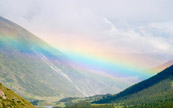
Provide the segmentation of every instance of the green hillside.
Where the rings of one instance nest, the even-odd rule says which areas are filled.
[[[62,53],[34,35],[25,29],[18,25],[10,21],[0,17],[0,82],[4,84],[7,87],[11,89],[21,96],[27,98],[27,99],[56,100],[66,97],[81,97],[94,95],[99,94],[112,93],[116,93],[123,89],[131,84],[125,81],[113,78],[107,77],[103,75],[91,72],[86,69],[81,67]]]
[[[32,104],[27,101],[19,96],[9,89],[5,87],[0,83],[0,108],[35,108]]]
[[[94,102],[95,103],[115,103],[120,104],[124,106],[130,106],[136,108],[136,107],[143,108],[172,108],[173,106],[173,66],[172,66],[168,68],[154,76],[146,80],[132,86],[123,91],[118,94],[114,95],[110,97],[106,97],[98,101]]]
[[[64,101],[67,106],[66,108],[173,108],[173,65],[172,65],[156,75],[148,79],[134,85],[117,94],[113,95],[105,95],[101,96],[101,94],[99,97],[95,96],[89,98],[81,99],[75,99],[69,98],[62,100],[62,102]],[[77,101],[76,103],[74,102]],[[95,102],[90,102],[93,101]]]

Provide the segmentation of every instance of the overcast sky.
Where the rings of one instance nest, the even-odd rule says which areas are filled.
[[[173,0],[0,0],[0,16],[4,17],[17,23],[51,44],[68,55],[69,51],[77,53],[81,52],[94,54],[102,52],[107,54],[108,56],[118,53],[137,55],[140,57],[144,56],[149,59],[153,57],[153,61],[152,66],[157,65],[172,59],[173,55]]]

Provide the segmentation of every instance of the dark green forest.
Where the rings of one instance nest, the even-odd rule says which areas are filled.
[[[123,91],[116,95],[114,95],[111,97],[107,97],[95,102],[96,103],[119,103],[124,106],[132,108],[147,108],[145,107],[154,108],[172,108],[173,106],[173,66],[172,66],[168,68],[154,76],[146,80],[132,86]]]
[[[170,67],[166,69],[154,76],[148,79],[134,85],[126,89],[118,94],[112,95],[108,95],[102,96],[102,98],[96,101],[90,103],[88,102],[80,102],[76,104],[66,107],[67,108],[173,108],[173,66],[170,66]]]

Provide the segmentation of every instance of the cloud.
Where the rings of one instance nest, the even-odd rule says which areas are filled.
[[[137,53],[169,53],[173,54],[172,50],[172,41],[169,41],[173,38],[171,34],[169,35],[168,35],[170,32],[166,29],[162,29],[157,26],[153,26],[153,24],[144,26],[138,26],[134,28],[130,28],[122,29],[117,28],[113,23],[106,18],[104,18],[104,21],[111,26],[110,27],[107,31],[106,29],[105,32],[111,36],[111,41],[115,42],[113,43],[118,43],[118,45],[122,47],[122,46],[126,48],[126,50],[124,51],[130,52],[134,51]],[[156,29],[157,29],[156,32],[163,32],[167,33],[166,37],[167,36],[169,38],[165,38],[165,36],[156,34],[156,36],[154,32],[153,32],[149,30]],[[155,23],[154,25],[156,25]]]
[[[1,0],[0,3],[0,14],[1,16],[5,16],[9,18],[10,19],[20,18],[29,19],[39,13],[40,7],[41,6],[40,3],[42,2],[38,2],[41,0],[17,0],[13,1],[9,0]]]
[[[111,53],[117,53],[117,49],[121,53],[127,53],[148,54],[148,56],[161,54],[157,58],[159,59],[166,55],[165,61],[170,59],[173,54],[172,50],[173,38],[173,14],[171,10],[173,9],[172,5],[173,1],[171,0],[62,0],[0,0],[0,15],[9,19],[24,27],[35,34],[58,48],[61,46],[65,47],[68,49],[79,49],[78,46],[86,45],[87,46],[92,43],[91,49],[95,45],[98,49],[102,49],[103,51],[107,51]]]

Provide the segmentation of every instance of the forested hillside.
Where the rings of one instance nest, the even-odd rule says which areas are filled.
[[[100,100],[95,102],[96,103],[114,103],[118,103],[124,106],[139,107],[151,107],[160,108],[158,107],[171,108],[173,105],[173,66],[172,66],[168,68],[154,76],[146,80],[132,86],[123,91],[118,94],[114,95],[110,97],[106,97]]]

